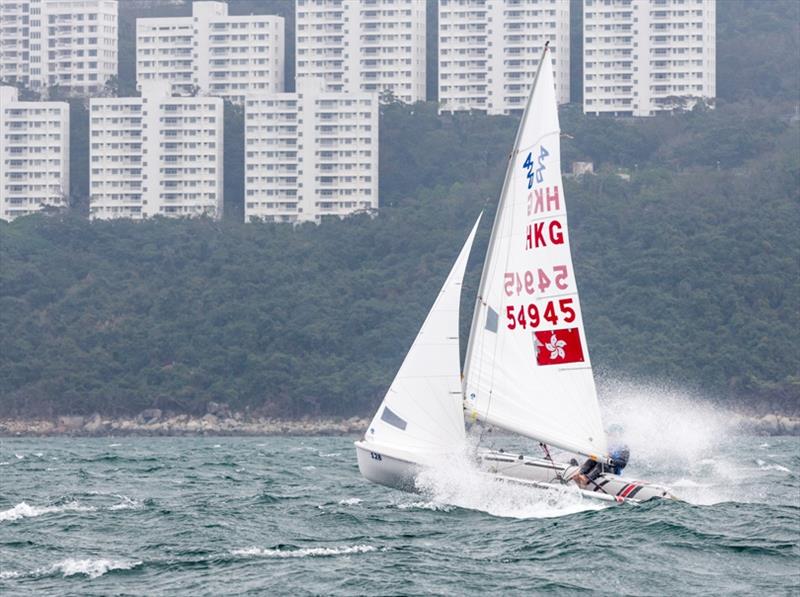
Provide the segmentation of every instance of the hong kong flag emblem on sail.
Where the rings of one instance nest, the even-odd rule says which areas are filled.
[[[579,328],[567,328],[545,331],[534,331],[534,340],[537,365],[557,365],[570,363],[583,362],[584,358]]]

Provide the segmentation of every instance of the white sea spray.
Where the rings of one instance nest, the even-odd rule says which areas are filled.
[[[431,501],[413,502],[409,505],[400,504],[399,508],[410,507],[445,511],[453,506],[486,512],[494,516],[523,519],[558,517],[583,511],[603,509],[607,504],[583,498],[577,487],[566,486],[552,489],[542,489],[525,486],[502,480],[480,470],[471,456],[474,447],[469,439],[461,452],[452,454],[423,468],[416,478],[417,489]]]
[[[661,383],[635,383],[601,377],[599,384],[600,403],[604,421],[607,425],[618,424],[622,427],[624,439],[630,448],[631,458],[624,475],[632,479],[639,478],[677,488],[677,497],[698,505],[709,505],[727,501],[750,502],[763,500],[763,478],[768,471],[791,472],[780,464],[755,461],[738,452],[736,446],[740,443],[739,416],[721,406],[678,386]],[[767,447],[769,443],[760,443],[759,448]]]

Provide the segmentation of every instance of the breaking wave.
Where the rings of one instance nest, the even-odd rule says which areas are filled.
[[[114,570],[129,570],[142,565],[142,561],[119,560],[115,560],[103,558],[92,558],[82,559],[68,558],[60,562],[56,563],[53,567],[53,572],[60,572],[66,577],[77,575],[84,575],[90,578],[96,578]]]
[[[20,578],[38,578],[59,575],[65,578],[78,575],[82,575],[92,579],[97,578],[111,571],[120,570],[130,570],[142,565],[143,561],[119,560],[104,558],[67,558],[47,567],[39,568],[27,573],[12,570],[0,571],[0,580],[8,580]]]
[[[782,465],[778,464],[769,464],[762,460],[757,458],[756,463],[760,470],[769,471],[776,471],[788,473],[792,473],[790,469]]]
[[[434,501],[413,501],[411,502],[403,502],[397,504],[397,508],[401,510],[424,510],[448,512],[454,509],[453,507],[447,504]]]
[[[137,510],[145,508],[145,503],[139,500],[133,499],[127,496],[115,494],[115,495],[122,500],[120,503],[109,506],[108,510],[112,511],[127,510]]]
[[[346,498],[348,499],[343,499],[338,502],[339,505],[356,505],[361,504],[363,500],[359,498]]]
[[[74,499],[53,505],[43,506],[33,506],[24,501],[6,510],[0,511],[0,522],[19,520],[25,518],[35,518],[46,515],[70,512],[95,512],[101,510],[114,511],[143,509],[146,505],[146,501],[142,501],[118,494],[111,494],[121,502],[107,506],[95,506],[85,505]],[[99,495],[106,498],[109,494],[95,492],[88,492],[92,495]]]
[[[270,549],[254,547],[232,550],[231,554],[236,556],[255,557],[278,558],[330,557],[335,556],[357,554],[372,552],[377,551],[376,547],[369,545],[356,545],[352,546],[328,547],[320,547],[293,549]]]
[[[74,511],[87,512],[96,510],[96,508],[89,506],[84,506],[75,501],[68,502],[60,505],[46,506],[32,506],[23,501],[8,510],[0,511],[0,522],[5,521],[13,521],[25,518],[33,518],[48,514]]]

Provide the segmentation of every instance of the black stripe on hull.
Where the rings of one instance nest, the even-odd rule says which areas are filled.
[[[629,483],[627,484],[625,484],[616,494],[617,497],[619,497],[632,485]]]
[[[603,490],[604,486],[609,483],[609,479],[605,479],[599,483],[595,483],[595,487],[594,492],[601,491],[604,493],[608,493]]]
[[[638,485],[631,493],[626,496],[626,499],[630,499],[634,498],[637,493],[645,486],[642,485]]]

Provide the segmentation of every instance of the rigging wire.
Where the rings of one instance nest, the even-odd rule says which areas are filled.
[[[567,482],[563,477],[561,473],[553,460],[548,447],[544,442],[539,442],[540,447],[544,450],[545,456],[547,460],[549,460],[556,475],[556,476],[560,483],[565,484]]]

